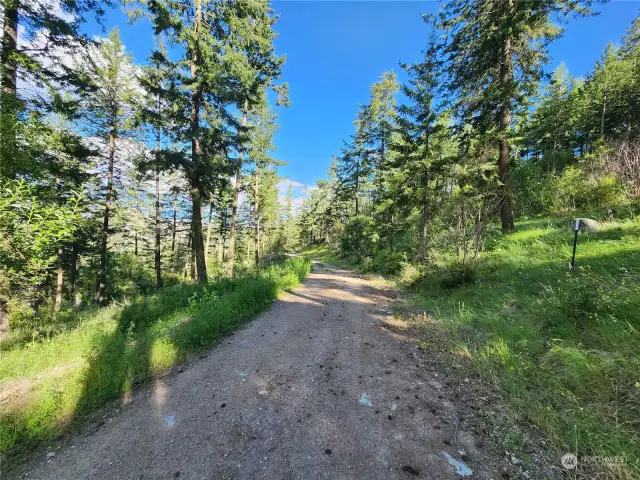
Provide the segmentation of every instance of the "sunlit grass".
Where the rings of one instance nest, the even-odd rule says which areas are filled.
[[[312,260],[316,262],[329,264],[341,267],[347,267],[349,266],[345,260],[339,257],[334,250],[324,245],[318,245],[305,250],[302,253],[303,256]]]
[[[475,283],[452,289],[441,288],[437,278],[426,278],[416,286],[421,305],[435,316],[441,325],[448,326],[456,349],[461,343],[469,347],[469,355],[479,371],[498,382],[504,390],[506,399],[523,418],[533,422],[546,431],[559,451],[578,451],[579,455],[626,456],[629,470],[640,472],[640,429],[640,222],[606,223],[599,232],[579,235],[575,272],[569,272],[573,235],[568,226],[541,218],[519,223],[516,232],[491,239],[485,262],[480,266]]]
[[[12,401],[4,403],[0,412],[0,448],[3,452],[15,446],[27,448],[66,429],[73,418],[80,416],[129,391],[137,384],[213,345],[225,334],[267,308],[281,292],[294,288],[310,270],[309,260],[293,257],[282,264],[265,267],[258,274],[233,280],[220,280],[206,284],[192,285],[181,284],[168,287],[151,296],[138,298],[126,306],[116,306],[92,312],[81,318],[76,327],[49,338],[15,345],[7,350],[0,351],[0,389],[13,394]]]

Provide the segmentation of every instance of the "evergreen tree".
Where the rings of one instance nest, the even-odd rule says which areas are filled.
[[[577,112],[579,112],[575,90],[575,81],[569,74],[565,65],[561,64],[554,72],[551,80],[544,90],[541,100],[523,129],[525,133],[525,145],[534,158],[542,162],[542,168],[548,171],[560,170],[571,161],[578,141],[576,133]]]
[[[89,37],[80,31],[86,13],[92,12],[100,21],[104,13],[102,5],[111,5],[110,0],[78,0],[57,2],[53,5],[46,1],[2,0],[3,33],[0,63],[2,74],[0,81],[0,175],[11,178],[25,172],[33,173],[29,146],[16,141],[25,132],[19,132],[24,126],[20,113],[26,109],[27,98],[18,91],[18,80],[33,87],[28,99],[32,105],[49,111],[53,109],[61,113],[66,112],[69,98],[59,93],[60,87],[73,88],[83,88],[84,84],[73,67],[62,60],[64,56],[80,51],[91,43]]]
[[[419,188],[415,190],[422,199],[421,204],[420,257],[423,261],[427,259],[428,253],[428,230],[430,203],[430,178],[432,174],[433,162],[433,155],[430,149],[432,137],[438,130],[438,112],[435,103],[438,86],[439,63],[435,35],[432,35],[427,48],[423,53],[423,58],[422,62],[410,65],[401,63],[401,67],[406,70],[409,76],[408,84],[402,85],[402,92],[411,103],[400,105],[397,123],[400,140],[398,147],[400,153],[396,166],[404,172],[403,178],[409,181],[413,178],[419,178],[418,184]]]
[[[543,73],[543,67],[547,61],[547,45],[562,34],[562,27],[552,23],[555,16],[562,20],[572,13],[584,15],[589,13],[590,1],[557,0],[542,0],[535,2],[535,9],[530,2],[520,2],[512,0],[453,0],[445,5],[441,12],[438,27],[447,34],[443,47],[446,62],[447,86],[460,119],[459,125],[473,124],[481,134],[490,133],[498,146],[498,164],[502,186],[500,196],[502,230],[514,229],[509,170],[511,151],[511,132],[512,116],[523,113],[531,98],[535,93]]]
[[[235,103],[242,116],[241,125],[237,131],[236,142],[237,157],[235,161],[235,180],[230,229],[227,265],[227,276],[232,278],[235,256],[235,248],[238,199],[242,186],[241,181],[244,155],[248,141],[247,120],[249,112],[255,107],[265,102],[266,88],[272,85],[273,80],[279,76],[284,57],[276,55],[273,42],[276,36],[273,27],[277,19],[267,1],[257,1],[237,2],[236,6],[234,20],[230,25],[230,47],[232,51],[230,69],[237,82],[234,86]]]
[[[153,147],[153,154],[151,159],[144,159],[138,166],[143,175],[152,170],[155,184],[154,243],[154,268],[156,275],[156,285],[158,289],[163,286],[161,259],[161,196],[160,191],[161,173],[169,168],[170,164],[169,158],[176,152],[162,152],[166,149],[167,140],[171,138],[169,132],[172,127],[172,119],[171,100],[174,93],[172,85],[175,80],[175,66],[168,62],[166,49],[163,42],[159,42],[157,50],[150,56],[148,65],[143,70],[140,79],[140,84],[146,93],[144,101],[140,102],[139,121],[147,126]]]
[[[134,110],[133,105],[138,94],[136,80],[137,74],[132,62],[132,56],[126,53],[116,28],[109,35],[95,50],[94,54],[84,60],[80,67],[84,80],[95,88],[81,100],[89,133],[100,138],[106,146],[107,158],[105,202],[100,247],[100,264],[97,282],[95,301],[102,305],[106,305],[107,261],[110,217],[113,197],[114,171],[119,140],[127,135],[132,125]]]
[[[356,136],[358,143],[366,149],[367,158],[373,162],[372,166],[374,175],[373,181],[376,186],[375,196],[379,197],[382,193],[382,176],[387,165],[389,148],[395,128],[396,114],[396,101],[395,96],[399,89],[395,72],[384,72],[378,81],[371,86],[369,103],[361,106],[355,123],[357,132]]]
[[[268,192],[263,184],[261,192],[261,183],[271,176],[275,167],[282,164],[271,157],[270,153],[274,148],[273,139],[276,129],[276,117],[266,105],[256,107],[252,115],[256,119],[252,122],[254,126],[250,131],[248,154],[249,159],[253,162],[254,166],[252,185],[254,223],[254,258],[256,266],[259,265],[260,259],[261,233],[261,220],[265,209],[264,200]]]
[[[354,201],[354,211],[356,216],[360,215],[361,211],[360,199],[365,184],[373,171],[372,165],[367,151],[362,145],[357,135],[350,143],[345,143],[340,156],[334,158],[338,180],[338,185],[337,196],[341,201]]]

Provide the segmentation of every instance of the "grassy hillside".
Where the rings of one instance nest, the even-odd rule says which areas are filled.
[[[580,234],[575,271],[569,272],[573,233],[566,227],[542,219],[518,222],[516,232],[490,240],[486,259],[472,284],[455,288],[442,288],[437,276],[424,279],[414,287],[419,294],[418,301],[442,326],[450,330],[457,347],[470,355],[476,365],[500,386],[517,412],[543,429],[559,447],[585,455],[623,456],[640,471],[640,397],[640,222],[608,223],[600,232]]]
[[[15,446],[29,447],[65,429],[70,420],[101,406],[108,400],[129,392],[134,384],[153,376],[211,346],[223,335],[267,308],[280,293],[297,285],[310,270],[310,262],[293,257],[280,265],[272,265],[261,270],[258,275],[232,280],[221,280],[198,285],[181,284],[168,287],[151,296],[141,297],[126,306],[112,306],[80,317],[73,325],[54,336],[24,343],[16,342],[3,345],[0,354],[0,394],[0,445],[2,452]]]

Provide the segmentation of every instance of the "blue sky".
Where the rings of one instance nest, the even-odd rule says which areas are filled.
[[[281,1],[273,1],[273,7],[280,16],[276,29],[280,35],[275,42],[278,52],[287,56],[282,80],[289,83],[292,106],[279,111],[280,129],[275,140],[277,146],[276,157],[289,163],[281,169],[281,174],[300,184],[311,185],[318,178],[324,177],[332,155],[339,153],[342,143],[353,131],[352,122],[357,111],[357,104],[367,102],[370,86],[383,71],[392,69],[404,79],[398,61],[410,62],[419,59],[421,50],[426,43],[428,31],[419,14],[433,12],[438,8],[439,2],[403,1]],[[595,10],[602,12],[598,16],[571,20],[564,37],[551,46],[550,71],[563,60],[573,75],[582,76],[591,69],[609,41],[619,42],[625,31],[640,10],[640,1],[616,1],[596,6]],[[114,11],[107,16],[107,29],[119,25],[123,42],[133,54],[136,62],[143,63],[153,45],[149,26],[145,24],[127,25],[124,14]]]

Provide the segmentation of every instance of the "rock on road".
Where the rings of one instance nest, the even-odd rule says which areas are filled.
[[[40,452],[15,475],[37,479],[257,479],[332,479],[459,478],[443,451],[458,459],[463,449],[474,478],[490,478],[489,467],[482,467],[482,452],[475,450],[470,433],[455,432],[457,445],[450,442],[454,426],[438,422],[453,407],[434,375],[422,367],[422,353],[415,343],[378,325],[388,317],[389,293],[349,271],[316,267],[302,286],[278,300],[269,311],[224,340],[203,358],[185,365],[183,371],[157,379],[134,393],[130,403],[98,428],[71,437],[52,455]]]

